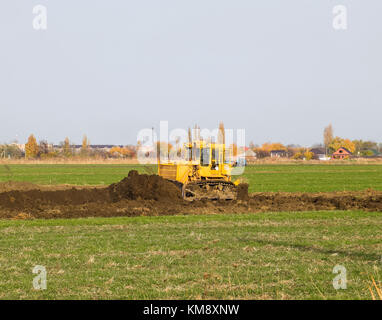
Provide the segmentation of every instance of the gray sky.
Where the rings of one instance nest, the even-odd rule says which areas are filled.
[[[84,133],[96,144],[110,143],[119,144],[135,143],[137,133],[141,128],[159,127],[159,120],[168,120],[171,128],[185,128],[197,122],[201,128],[215,128],[222,119],[228,129],[246,128],[246,139],[259,144],[269,141],[310,145],[321,141],[324,126],[331,122],[336,135],[352,139],[358,138],[382,141],[382,17],[382,1],[378,0],[163,0],[68,0],[62,1],[32,0],[0,0],[0,107],[1,113],[0,142],[9,142],[17,137],[23,143],[31,132],[38,138],[57,143],[67,136],[75,142],[80,142]],[[32,26],[32,7],[39,3],[48,8],[48,27],[46,31],[35,31]],[[332,27],[333,7],[339,4],[347,5],[348,13],[348,30],[337,31]]]

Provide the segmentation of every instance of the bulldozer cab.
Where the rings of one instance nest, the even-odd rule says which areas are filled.
[[[221,174],[229,174],[232,156],[232,149],[226,148],[225,144],[210,143],[202,141],[185,144],[185,160],[194,165],[199,165],[201,170],[206,174],[203,176],[209,176],[208,171],[210,170],[214,171],[214,176],[218,172]]]
[[[231,182],[232,162],[232,150],[224,144],[213,143],[200,140],[185,143],[180,153],[183,156],[163,161],[159,160],[158,167],[158,174],[163,177],[172,181],[182,189],[182,194],[185,199],[201,199],[205,198],[212,199],[233,199],[235,196],[235,184]]]

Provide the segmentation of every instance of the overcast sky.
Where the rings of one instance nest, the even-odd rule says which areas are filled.
[[[269,141],[291,144],[311,145],[322,141],[322,130],[327,124],[332,123],[336,135],[352,139],[358,138],[382,141],[382,1],[378,0],[155,0],[67,0],[63,1],[31,0],[0,0],[0,107],[1,111],[0,142],[10,142],[16,138],[23,143],[31,132],[38,138],[57,143],[67,136],[78,144],[86,132],[92,144],[122,144],[135,143],[138,130],[145,128],[159,127],[159,120],[168,120],[170,128],[186,128],[196,123],[202,128],[214,129],[223,120],[227,129],[245,128],[247,143],[251,140],[258,144]],[[348,30],[335,30],[332,25],[334,5],[346,5],[348,12]],[[47,30],[34,30],[32,7],[39,4],[45,5],[48,10]]]

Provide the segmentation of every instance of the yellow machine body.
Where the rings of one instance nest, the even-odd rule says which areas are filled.
[[[231,174],[233,166],[232,159],[232,149],[226,148],[225,144],[210,143],[203,141],[195,141],[185,144],[182,150],[178,150],[176,160],[159,160],[158,167],[158,174],[163,177],[176,183],[182,190],[183,197],[188,200],[193,199],[234,199],[236,195],[236,186],[238,182],[232,183],[231,178]]]

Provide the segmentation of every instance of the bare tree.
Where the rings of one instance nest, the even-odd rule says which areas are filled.
[[[323,136],[325,149],[326,149],[326,154],[328,149],[328,148],[331,143],[332,142],[334,137],[333,136],[333,129],[331,124],[330,124],[326,127],[325,127]]]
[[[45,140],[41,140],[39,143],[39,153],[40,155],[45,154],[45,155],[49,153],[49,145],[47,141]]]
[[[221,144],[225,144],[225,130],[224,123],[222,122],[219,123],[218,139],[218,143]]]

